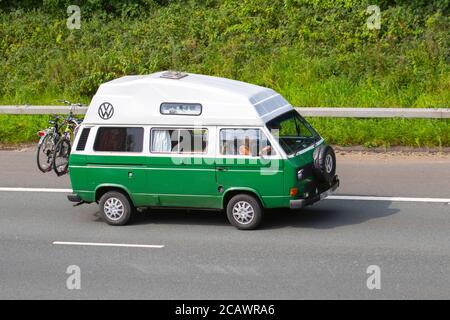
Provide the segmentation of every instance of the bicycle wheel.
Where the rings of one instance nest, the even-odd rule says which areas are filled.
[[[37,165],[40,171],[44,172],[49,172],[52,168],[54,148],[55,144],[54,143],[54,134],[52,133],[48,133],[39,144],[37,150]]]
[[[67,173],[68,171],[69,158],[71,149],[71,145],[70,140],[66,139],[68,138],[63,138],[56,144],[53,155],[53,168],[57,176],[61,176]]]

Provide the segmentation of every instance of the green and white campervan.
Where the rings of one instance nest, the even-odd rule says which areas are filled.
[[[127,76],[102,84],[93,98],[75,141],[70,158],[69,169],[73,193],[67,198],[76,203],[99,203],[102,216],[110,225],[126,224],[136,207],[164,207],[199,208],[225,210],[231,224],[241,229],[254,229],[261,222],[264,208],[301,208],[320,200],[338,187],[339,181],[336,175],[336,160],[333,150],[281,95],[271,89],[238,81],[208,76],[175,72],[161,72],[143,76]]]

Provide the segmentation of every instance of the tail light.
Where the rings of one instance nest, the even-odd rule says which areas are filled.
[[[38,134],[39,137],[41,137],[45,136],[46,132],[44,131],[39,131]]]
[[[296,196],[298,193],[298,188],[294,187],[290,189],[290,196]]]

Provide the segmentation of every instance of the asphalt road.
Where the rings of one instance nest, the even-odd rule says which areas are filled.
[[[131,224],[123,227],[111,227],[100,220],[96,204],[72,207],[63,193],[0,191],[0,299],[122,299],[136,298],[165,299],[302,299],[306,298],[405,299],[450,299],[450,204],[446,203],[339,200],[326,200],[302,211],[274,210],[267,212],[262,227],[255,231],[238,231],[229,225],[224,214],[219,212],[172,210],[154,210],[136,215]],[[338,156],[338,170],[342,184],[337,194],[357,195],[450,198],[450,160],[430,157],[406,159],[392,157],[384,158],[360,156],[344,157]],[[33,152],[0,151],[0,187],[70,188],[67,177],[57,178],[51,174],[40,174],[35,166]],[[127,244],[162,245],[162,248],[143,248],[58,245],[54,241]],[[79,266],[81,273],[81,290],[68,290],[66,269],[71,265]],[[381,271],[381,289],[368,290],[366,283],[369,276],[366,272],[369,265],[378,265]]]

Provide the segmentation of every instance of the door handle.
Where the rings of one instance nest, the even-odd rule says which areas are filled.
[[[220,171],[227,171],[228,169],[224,167],[217,167],[217,170]]]

